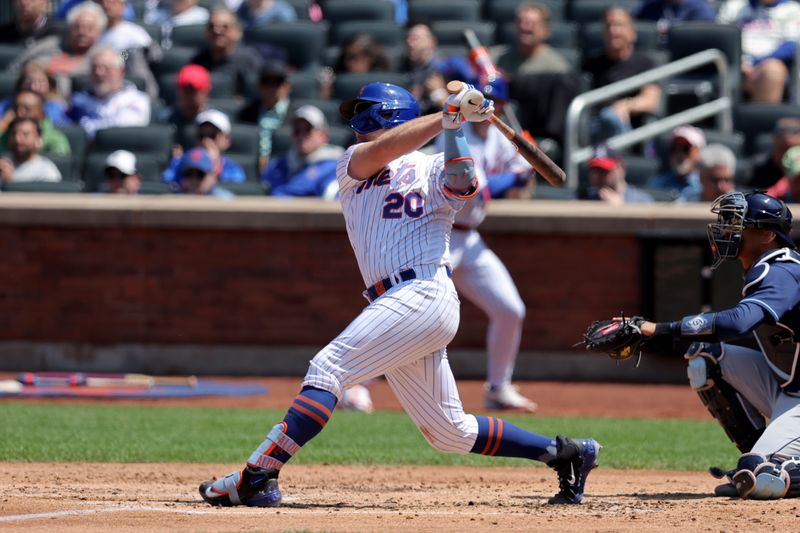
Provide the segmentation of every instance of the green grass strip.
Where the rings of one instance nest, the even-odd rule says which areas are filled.
[[[0,461],[40,461],[241,463],[260,442],[271,426],[282,418],[284,410],[226,409],[104,405],[0,403]],[[506,420],[531,431],[547,435],[563,434],[578,437],[594,437],[604,445],[600,462],[605,467],[637,469],[705,470],[709,465],[734,466],[738,453],[715,421],[602,418],[572,418],[529,416],[508,416]],[[526,460],[447,454],[431,449],[408,417],[402,412],[379,412],[371,415],[337,411],[325,430],[302,450],[293,461],[299,463],[418,465],[438,464],[495,466],[532,464]]]

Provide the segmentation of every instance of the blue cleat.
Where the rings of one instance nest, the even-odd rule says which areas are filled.
[[[593,439],[572,439],[561,436],[556,437],[557,453],[556,457],[547,464],[556,470],[559,480],[559,492],[547,501],[551,504],[579,504],[583,497],[586,479],[591,471],[598,465],[597,461],[601,445]]]
[[[279,471],[247,466],[243,470],[233,472],[221,478],[202,482],[199,487],[200,496],[208,503],[214,506],[227,506],[241,505],[255,507],[271,507],[278,506],[281,502],[282,498],[277,479]]]

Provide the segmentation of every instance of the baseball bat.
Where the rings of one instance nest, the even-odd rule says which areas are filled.
[[[562,186],[566,178],[564,171],[557,165],[540,149],[496,116],[492,115],[489,120],[500,132],[514,144],[522,157],[551,185],[555,187]],[[446,87],[449,93],[456,94],[462,90],[462,82],[454,80],[448,83]]]
[[[19,382],[26,385],[51,386],[59,385],[66,386],[109,387],[136,387],[151,388],[157,385],[169,385],[186,386],[194,388],[198,385],[196,376],[178,377],[168,377],[129,373],[125,374],[97,374],[77,372],[73,373],[63,372],[23,372],[18,377]]]

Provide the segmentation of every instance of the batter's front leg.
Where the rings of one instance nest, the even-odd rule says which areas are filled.
[[[387,381],[406,411],[418,427],[431,446],[440,451],[456,453],[475,453],[484,455],[525,458],[545,462],[558,472],[560,492],[549,501],[555,503],[579,503],[582,499],[586,477],[597,464],[600,445],[593,439],[571,439],[564,437],[547,437],[524,430],[503,419],[492,417],[471,415],[464,412],[455,381],[446,356],[446,350],[442,349],[410,364],[392,370],[386,374]]]

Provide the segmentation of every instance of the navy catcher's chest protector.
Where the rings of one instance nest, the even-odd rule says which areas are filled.
[[[777,378],[780,385],[787,394],[800,395],[800,372],[797,366],[800,353],[800,288],[800,254],[787,248],[772,251],[760,258],[747,273],[743,301],[750,301],[756,303],[764,309],[771,318],[768,322],[763,323],[754,331],[754,335],[767,361]]]

